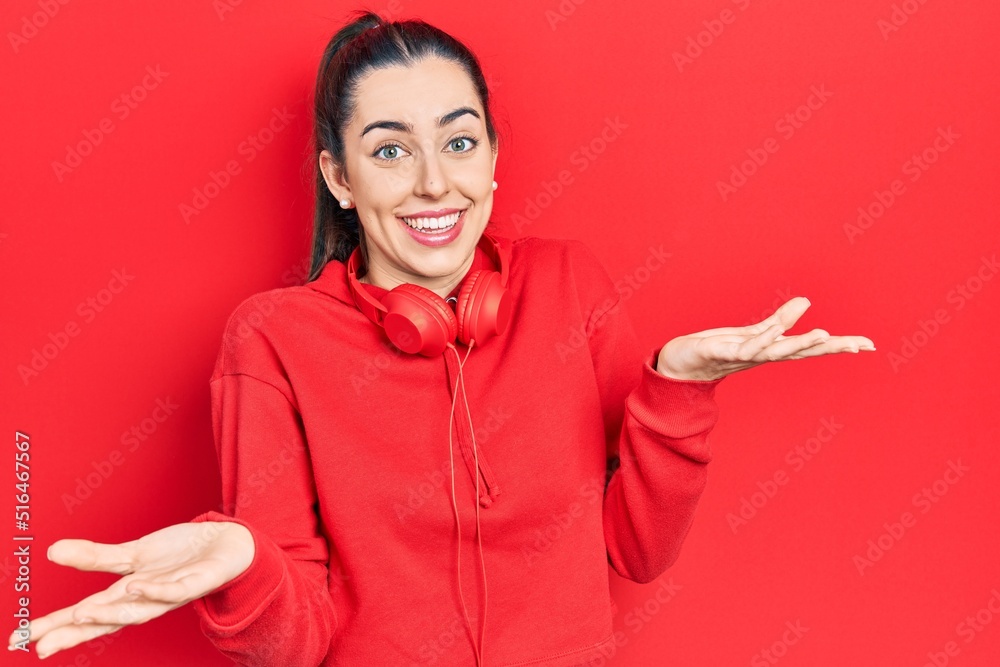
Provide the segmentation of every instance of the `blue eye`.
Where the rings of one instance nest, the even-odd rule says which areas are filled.
[[[399,151],[399,146],[395,144],[387,144],[380,147],[373,153],[373,157],[386,161],[390,161],[394,160],[397,156],[395,153]],[[393,150],[393,155],[387,157],[378,155],[386,150]]]
[[[474,137],[468,136],[460,136],[453,139],[451,143],[453,147],[457,144],[465,145],[467,142],[472,144],[468,149],[464,150],[459,149],[455,151],[460,153],[469,152],[478,145],[478,141]]]
[[[405,153],[398,144],[392,143],[387,143],[380,146],[372,153],[372,157],[383,162],[392,162],[398,160],[401,152]],[[461,135],[452,139],[449,145],[454,149],[451,152],[462,154],[471,152],[480,142],[473,137],[468,135]]]

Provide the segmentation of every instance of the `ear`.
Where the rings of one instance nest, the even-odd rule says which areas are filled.
[[[498,154],[498,148],[493,150],[492,167],[493,174],[495,175],[496,165]]]
[[[351,194],[351,189],[346,180],[343,168],[335,162],[331,153],[327,150],[323,150],[320,154],[319,159],[319,164],[321,172],[328,188],[337,200],[346,199],[352,199]]]

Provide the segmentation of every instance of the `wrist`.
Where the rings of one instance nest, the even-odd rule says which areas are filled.
[[[703,373],[692,373],[679,371],[671,367],[667,361],[663,351],[667,348],[663,347],[657,357],[654,368],[660,375],[678,381],[686,381],[709,382],[720,379],[725,376],[710,376]]]

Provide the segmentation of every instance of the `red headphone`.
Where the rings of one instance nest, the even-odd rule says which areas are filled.
[[[404,352],[433,357],[441,355],[449,344],[457,339],[467,346],[473,341],[479,346],[491,336],[503,334],[510,320],[510,300],[506,289],[509,259],[509,250],[484,231],[477,244],[501,271],[477,270],[466,277],[461,286],[453,312],[447,301],[429,289],[410,283],[399,284],[378,301],[361,286],[356,274],[361,258],[360,247],[354,249],[347,263],[348,284],[356,305],[373,322],[383,328],[393,344]]]

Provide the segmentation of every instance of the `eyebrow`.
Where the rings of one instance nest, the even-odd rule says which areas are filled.
[[[409,133],[413,134],[413,125],[397,121],[382,120],[373,122],[365,126],[360,136],[362,137],[370,131],[379,128]],[[437,119],[437,127],[443,127],[464,115],[469,114],[479,119],[480,115],[476,110],[470,107],[466,106],[454,110]]]

